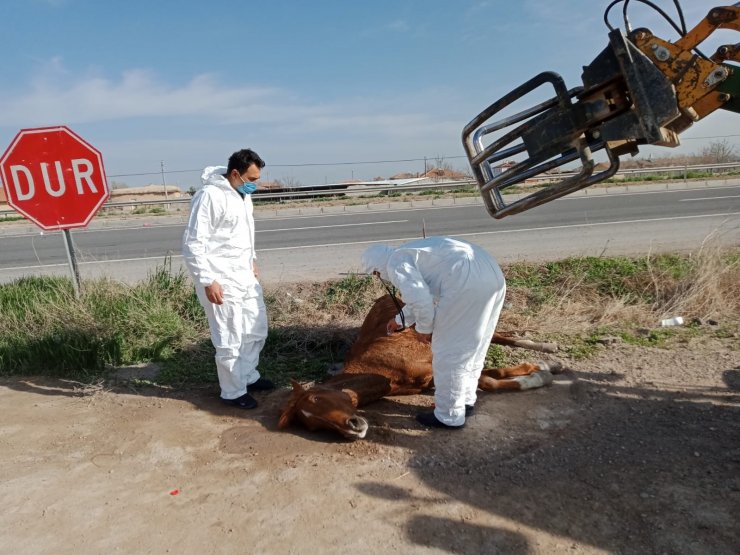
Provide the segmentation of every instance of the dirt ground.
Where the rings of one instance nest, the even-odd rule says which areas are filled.
[[[678,553],[735,554],[740,552],[740,360],[737,339],[698,338],[666,350],[618,344],[603,347],[596,357],[584,362],[564,361],[571,367],[550,387],[522,393],[480,395],[475,416],[459,431],[424,430],[412,419],[417,409],[434,401],[430,395],[385,400],[362,411],[372,424],[367,438],[353,443],[295,429],[279,432],[275,426],[287,389],[260,395],[261,407],[244,413],[218,404],[214,391],[83,387],[69,382],[25,378],[0,380],[1,421],[0,434],[0,553],[249,553],[253,554],[498,553]]]

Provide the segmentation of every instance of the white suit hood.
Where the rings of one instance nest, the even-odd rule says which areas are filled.
[[[223,166],[211,166],[204,168],[201,178],[203,185],[214,185],[220,187],[226,187],[231,188],[231,185],[226,178],[225,175],[227,171],[227,167]]]
[[[372,245],[364,251],[361,260],[363,271],[371,274],[376,271],[380,272],[380,277],[386,280],[389,280],[388,269],[388,261],[396,249],[386,245]]]

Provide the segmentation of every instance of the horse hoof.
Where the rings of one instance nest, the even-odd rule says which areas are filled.
[[[536,389],[548,385],[552,383],[553,377],[550,371],[544,369],[528,375],[511,378],[515,381],[518,382],[520,386],[520,390]]]
[[[540,370],[548,371],[553,374],[561,374],[564,370],[563,364],[559,361],[540,361],[538,365],[539,365]]]

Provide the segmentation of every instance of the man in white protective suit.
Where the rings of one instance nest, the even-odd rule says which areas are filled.
[[[415,418],[424,425],[442,428],[461,429],[474,410],[478,380],[484,365],[486,354],[503,305],[506,290],[505,279],[497,262],[482,247],[447,237],[431,237],[409,242],[397,247],[374,245],[368,248],[361,257],[364,270],[390,282],[397,287],[405,304],[402,319],[400,314],[388,322],[388,333],[402,329],[402,321],[408,326],[415,324],[415,332],[422,341],[431,342],[433,374],[435,389],[435,407],[433,411],[420,412]]]
[[[244,149],[234,153],[229,159],[227,167],[218,166],[205,168],[201,177],[204,186],[193,196],[189,220],[183,236],[183,256],[196,288],[197,295],[206,312],[213,344],[216,351],[215,359],[223,402],[246,410],[257,407],[257,401],[247,392],[273,389],[275,384],[261,376],[257,369],[260,353],[265,343],[268,329],[267,315],[255,260],[255,230],[251,197],[265,163],[253,150]]]

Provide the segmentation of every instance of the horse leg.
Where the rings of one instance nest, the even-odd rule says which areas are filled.
[[[497,379],[483,375],[479,378],[478,387],[485,391],[497,392],[502,391],[520,391],[539,388],[552,383],[553,377],[549,371],[541,370],[531,374],[509,378]]]
[[[553,383],[553,373],[559,373],[562,369],[562,365],[558,362],[553,363],[541,362],[539,364],[523,363],[513,367],[494,369],[484,369],[479,379],[478,388],[487,391],[517,391],[537,388]]]
[[[513,379],[498,379],[482,374],[478,382],[478,388],[482,390],[491,392],[508,391],[518,391],[522,389],[521,384]]]
[[[497,379],[502,379],[528,375],[540,371],[545,370],[555,374],[562,372],[562,364],[557,361],[551,362],[541,361],[536,364],[530,363],[522,363],[516,366],[501,368],[491,368],[482,370],[482,374]]]
[[[538,365],[530,363],[522,363],[516,366],[503,368],[490,368],[482,370],[482,375],[485,375],[495,379],[502,379],[520,376],[528,375],[538,371],[541,369]]]
[[[492,344],[504,345],[505,346],[522,348],[530,350],[548,353],[554,353],[558,351],[558,345],[555,343],[550,343],[536,342],[511,335],[505,332],[494,332],[491,341]]]

